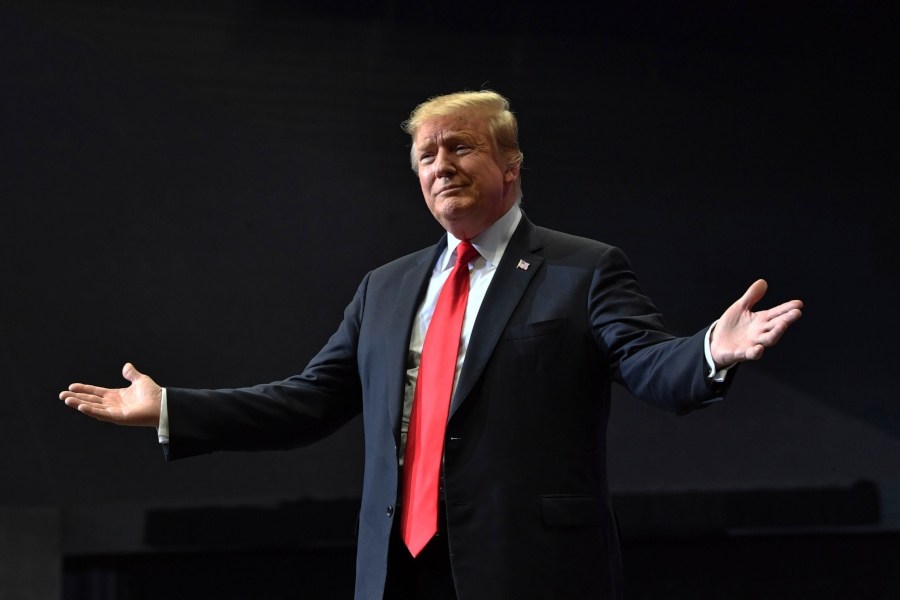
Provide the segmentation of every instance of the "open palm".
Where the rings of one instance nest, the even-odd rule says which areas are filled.
[[[764,280],[760,279],[752,284],[740,299],[730,306],[717,321],[710,344],[712,357],[718,368],[724,368],[743,361],[754,360],[761,358],[765,349],[775,345],[789,326],[801,317],[803,304],[800,300],[792,300],[766,310],[752,311],[753,307],[765,295],[768,286]]]
[[[122,371],[123,377],[131,383],[128,387],[114,389],[79,383],[71,384],[68,389],[60,394],[60,398],[69,406],[89,416],[102,421],[125,425],[157,427],[159,420],[162,388],[149,377],[139,372],[131,363],[126,363]]]

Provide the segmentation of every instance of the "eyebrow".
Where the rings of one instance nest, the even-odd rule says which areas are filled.
[[[462,131],[449,131],[447,132],[442,132],[440,136],[440,143],[437,136],[430,136],[424,140],[421,144],[416,144],[417,152],[426,148],[443,144],[453,144],[461,141],[473,146],[481,145],[475,135]]]

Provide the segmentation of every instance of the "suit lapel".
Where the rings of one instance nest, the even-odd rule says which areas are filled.
[[[543,262],[543,257],[535,254],[542,246],[535,226],[524,215],[506,249],[481,306],[470,338],[462,371],[451,404],[450,413],[451,417],[463,402],[480,376],[511,316],[522,296]]]
[[[390,315],[390,330],[392,334],[389,339],[384,340],[384,351],[389,358],[387,373],[400,373],[399,377],[388,380],[388,408],[390,421],[396,441],[400,439],[400,426],[404,400],[409,344],[413,322],[426,290],[434,266],[440,254],[446,246],[446,236],[444,236],[431,252],[423,252],[405,272],[397,287]]]

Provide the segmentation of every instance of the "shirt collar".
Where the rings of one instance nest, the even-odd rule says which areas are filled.
[[[522,212],[517,202],[499,219],[486,230],[474,238],[470,242],[485,260],[487,266],[494,266],[498,265],[508,244],[522,217]],[[438,260],[437,267],[439,271],[452,267],[456,249],[461,240],[447,232],[447,248]]]

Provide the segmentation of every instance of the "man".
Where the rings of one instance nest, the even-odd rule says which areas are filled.
[[[427,206],[448,234],[436,245],[390,263],[366,275],[335,334],[301,373],[284,381],[235,390],[163,389],[128,363],[122,372],[132,385],[116,390],[75,383],[60,395],[66,404],[98,419],[117,423],[158,427],[172,459],[211,451],[285,448],[311,443],[362,412],[365,432],[365,470],[358,539],[356,598],[489,598],[621,598],[622,590],[619,544],[606,479],[605,439],[612,380],[650,403],[683,413],[722,399],[738,362],[758,359],[801,314],[798,300],[753,313],[767,286],[760,279],[709,328],[684,339],[669,335],[656,308],[641,292],[622,251],[605,244],[534,226],[519,208],[522,154],[518,146],[516,121],[503,96],[485,90],[440,96],[418,106],[404,126],[413,139],[411,157]],[[435,360],[438,335],[450,338],[451,353]],[[444,301],[444,290],[459,285],[462,294]],[[452,334],[430,334],[430,328],[443,331],[456,313]],[[436,443],[439,456],[432,465],[425,448]],[[443,376],[445,392],[430,391]],[[422,416],[435,409],[438,419]]]

